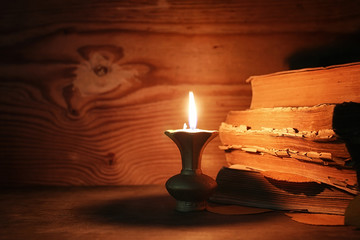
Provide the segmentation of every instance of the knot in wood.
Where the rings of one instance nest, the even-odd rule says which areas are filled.
[[[107,74],[109,70],[108,67],[102,65],[98,65],[94,67],[93,69],[94,73],[98,76],[101,77]]]

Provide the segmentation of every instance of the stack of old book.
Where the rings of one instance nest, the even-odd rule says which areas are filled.
[[[360,160],[360,62],[323,68],[304,69],[252,77],[247,81],[251,83],[253,94],[250,110],[229,112],[225,122],[221,124],[219,134],[222,144],[220,148],[224,150],[229,167],[221,169],[217,177],[218,188],[211,200],[218,202],[274,209],[334,214],[343,214],[349,202],[358,193],[357,164]]]

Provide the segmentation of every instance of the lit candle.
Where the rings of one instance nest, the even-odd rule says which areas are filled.
[[[202,173],[201,168],[201,159],[202,153],[205,147],[211,140],[217,136],[218,132],[216,131],[197,129],[197,114],[194,96],[193,92],[189,92],[189,129],[185,122],[183,129],[171,130],[166,130],[165,133],[168,137],[172,139],[179,149],[181,154],[182,165],[182,169],[180,173],[172,177],[167,181],[166,186],[168,192],[177,200],[176,209],[179,211],[184,212],[204,210],[206,205],[206,201],[217,186],[216,182],[210,177]]]
[[[196,129],[197,121],[197,113],[195,101],[193,92],[191,90],[189,93],[189,122],[190,130],[194,130]]]
[[[187,132],[191,133],[200,132],[208,132],[212,133],[213,132],[218,132],[214,130],[206,130],[198,129],[197,126],[197,112],[195,100],[194,95],[192,91],[190,91],[189,94],[188,113],[188,117],[189,129],[186,123],[185,122],[182,129],[172,130],[167,130],[167,131],[172,133],[175,132]]]

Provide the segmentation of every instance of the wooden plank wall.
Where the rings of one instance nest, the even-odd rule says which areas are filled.
[[[180,171],[180,156],[174,143],[163,134],[164,130],[179,128],[187,121],[187,91],[194,91],[199,111],[199,127],[205,129],[217,129],[229,110],[241,110],[250,107],[251,87],[244,82],[249,76],[269,73],[289,69],[291,57],[300,51],[334,44],[339,38],[347,38],[358,31],[360,24],[359,1],[281,0],[271,1],[195,1],[168,0],[98,1],[79,0],[75,1],[45,0],[29,1],[21,0],[2,3],[0,14],[0,185],[95,185],[150,184],[164,183],[168,178]],[[214,177],[225,161],[223,154],[218,148],[219,140],[215,139],[206,149],[203,158],[203,171]]]

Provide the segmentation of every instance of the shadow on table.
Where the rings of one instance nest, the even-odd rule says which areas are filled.
[[[170,226],[174,227],[189,226],[194,226],[225,225],[235,223],[245,223],[267,221],[273,216],[280,213],[268,213],[241,215],[224,215],[212,213],[207,211],[183,213],[175,211],[175,200],[169,196],[161,195],[153,196],[134,198],[130,198],[104,202],[101,204],[87,206],[77,210],[77,214],[91,221],[113,224],[145,225],[148,226]]]

